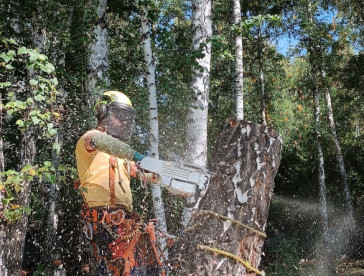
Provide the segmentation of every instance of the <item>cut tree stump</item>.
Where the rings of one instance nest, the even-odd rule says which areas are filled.
[[[214,159],[213,168],[215,174],[211,179],[210,186],[206,194],[202,199],[197,210],[193,213],[192,218],[179,241],[174,249],[178,263],[173,273],[179,275],[207,275],[211,276],[230,275],[260,275],[261,273],[258,268],[261,260],[262,248],[265,238],[265,232],[270,203],[274,187],[274,178],[280,165],[282,141],[280,136],[271,128],[261,124],[244,121],[235,122],[229,121],[223,127],[216,143],[213,155]]]

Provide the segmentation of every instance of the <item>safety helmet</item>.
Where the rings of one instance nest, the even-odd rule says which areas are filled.
[[[119,91],[114,90],[110,90],[103,93],[101,97],[98,101],[96,105],[96,116],[98,120],[98,125],[104,128],[107,134],[126,142],[130,140],[134,126],[135,120],[135,110],[132,106],[130,99],[123,93]]]

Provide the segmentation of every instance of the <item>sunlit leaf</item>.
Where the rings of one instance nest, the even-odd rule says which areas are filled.
[[[9,82],[0,82],[0,88],[3,88],[11,86],[11,83]]]
[[[40,120],[38,117],[34,116],[32,116],[31,119],[34,125],[35,123],[35,125],[39,124]]]
[[[33,79],[30,80],[30,85],[33,85],[34,86],[38,84],[38,81]]]
[[[14,187],[15,192],[18,193],[20,192],[21,188],[22,187],[18,184],[17,183]]]

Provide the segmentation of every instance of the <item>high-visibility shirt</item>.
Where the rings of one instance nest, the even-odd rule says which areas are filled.
[[[78,140],[75,152],[76,156],[77,168],[80,181],[80,185],[85,203],[90,207],[109,206],[114,204],[117,205],[123,205],[132,212],[132,196],[130,186],[130,174],[131,166],[129,160],[114,157],[97,149],[90,151],[85,147],[85,139],[88,135],[101,132],[97,130],[92,130],[87,132]],[[113,172],[110,172],[110,167],[114,167],[114,176],[112,176]],[[111,156],[114,161],[114,166],[111,165],[110,160]],[[110,176],[114,178],[113,185],[110,182]]]

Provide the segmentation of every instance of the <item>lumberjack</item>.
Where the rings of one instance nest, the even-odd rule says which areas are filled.
[[[138,177],[145,183],[153,183],[163,186],[173,193],[185,196],[193,196],[196,200],[204,195],[209,184],[211,174],[203,168],[163,161],[143,156],[128,145],[134,128],[135,112],[130,100],[126,95],[118,91],[106,91],[96,105],[98,123],[97,128],[87,132],[78,140],[76,148],[76,158],[81,190],[84,202],[81,212],[83,221],[83,229],[87,237],[93,245],[95,257],[100,260],[98,270],[100,276],[106,275],[106,268],[116,276],[123,275],[144,276],[165,275],[164,266],[156,249],[156,241],[154,229],[152,222],[145,224],[142,217],[133,211],[130,177]]]

